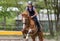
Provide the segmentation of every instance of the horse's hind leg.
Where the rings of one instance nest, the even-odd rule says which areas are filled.
[[[32,40],[35,41],[35,36],[31,36]]]
[[[43,33],[42,32],[38,32],[39,41],[43,41]]]

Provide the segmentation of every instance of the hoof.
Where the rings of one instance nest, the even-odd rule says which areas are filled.
[[[23,38],[26,38],[26,36],[23,36]]]

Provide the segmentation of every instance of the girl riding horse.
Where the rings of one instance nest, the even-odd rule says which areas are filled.
[[[40,32],[40,25],[37,18],[37,14],[38,14],[34,6],[33,6],[31,1],[28,1],[28,6],[26,7],[26,11],[30,12],[29,13],[29,17],[30,15],[31,17],[34,21],[38,29],[38,32]]]

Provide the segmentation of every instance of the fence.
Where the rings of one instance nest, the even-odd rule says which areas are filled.
[[[4,30],[13,31],[20,31],[21,30],[23,25],[21,20],[15,20],[15,23],[13,24],[4,25],[0,25],[0,30]],[[40,21],[40,24],[42,24],[43,30],[45,32],[49,32],[49,22],[47,21]],[[54,25],[55,27],[55,22],[53,20],[53,28],[55,28]]]

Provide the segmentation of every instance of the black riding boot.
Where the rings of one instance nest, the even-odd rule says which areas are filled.
[[[38,21],[36,21],[37,29],[38,27],[38,32],[42,31],[39,29],[41,29],[40,25]]]
[[[36,25],[38,29],[38,32],[42,31],[40,30],[41,28],[39,23],[37,19],[35,18],[32,19],[34,20]]]

